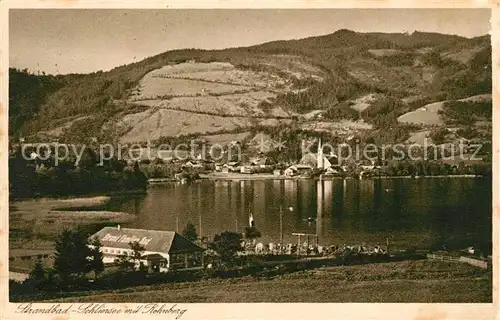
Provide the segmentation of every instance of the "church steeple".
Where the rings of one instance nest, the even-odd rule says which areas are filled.
[[[319,169],[323,169],[324,167],[323,158],[323,150],[321,140],[321,138],[319,138],[318,148],[317,155],[317,168]]]

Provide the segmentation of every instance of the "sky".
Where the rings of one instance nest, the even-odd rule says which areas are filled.
[[[84,73],[109,70],[117,66],[141,60],[150,56],[174,49],[190,48],[213,49],[253,45],[275,40],[297,39],[332,33],[339,29],[348,29],[360,32],[409,32],[416,31],[435,32],[472,37],[488,34],[490,27],[490,9],[280,9],[257,9],[253,10],[229,9],[182,10],[160,9],[141,10],[135,9],[122,10],[114,9],[17,9],[10,11],[9,18],[10,66],[53,74]]]

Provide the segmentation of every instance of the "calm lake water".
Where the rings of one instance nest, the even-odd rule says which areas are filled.
[[[114,198],[109,206],[110,210],[123,211],[136,214],[138,218],[126,226],[130,227],[163,230],[182,230],[189,220],[197,226],[198,233],[209,237],[224,231],[243,231],[252,212],[256,226],[262,233],[261,242],[280,242],[280,204],[283,208],[282,214],[283,236],[286,242],[295,242],[294,232],[317,234],[321,244],[385,244],[388,237],[391,246],[400,247],[414,246],[427,248],[433,246],[463,247],[491,241],[492,192],[491,179],[451,178],[435,178],[431,179],[395,179],[314,181],[308,180],[216,181],[199,181],[189,184],[172,183],[150,187],[144,196]],[[313,217],[317,221],[308,223],[308,217]]]

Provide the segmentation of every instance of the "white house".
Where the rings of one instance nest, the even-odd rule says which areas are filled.
[[[138,229],[123,228],[117,227],[105,227],[92,236],[97,237],[102,245],[103,261],[106,264],[114,263],[120,255],[132,255],[133,251],[130,246],[130,243],[137,242],[145,249],[140,260],[136,262],[136,267],[142,264],[147,267],[150,271],[165,272],[170,270],[189,269],[203,269],[203,255],[204,249],[195,244],[173,231],[165,231]]]
[[[285,169],[284,174],[286,176],[293,176],[298,175],[312,171],[313,168],[310,165],[306,164],[295,164]]]
[[[240,166],[238,161],[231,161],[223,165],[223,171],[224,173],[224,169],[227,168],[227,171],[230,172],[235,172],[240,171]]]

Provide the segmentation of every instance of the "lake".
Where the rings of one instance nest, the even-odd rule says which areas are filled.
[[[307,180],[198,181],[188,184],[171,183],[149,187],[146,195],[113,198],[107,209],[137,214],[137,218],[126,227],[162,230],[182,230],[189,221],[195,224],[199,235],[211,237],[215,234],[225,231],[235,231],[242,232],[249,222],[249,214],[253,215],[255,225],[262,233],[261,242],[280,242],[280,205],[282,209],[282,227],[284,242],[297,242],[293,232],[317,234],[321,244],[386,244],[387,239],[392,247],[401,247],[437,248],[443,246],[461,248],[491,241],[492,219],[492,187],[490,179],[475,178],[396,179],[317,181]]]

